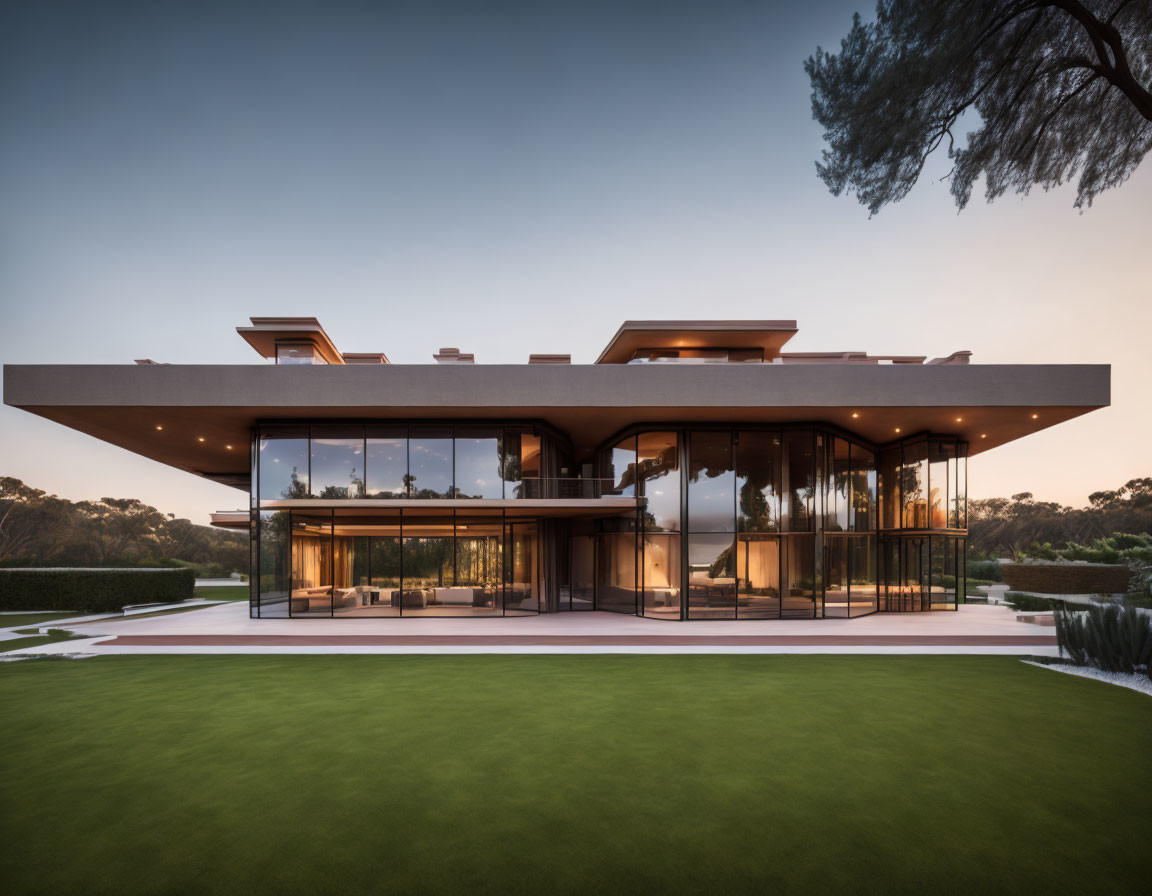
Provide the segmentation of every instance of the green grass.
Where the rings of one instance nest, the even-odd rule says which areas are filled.
[[[60,629],[51,629],[45,634],[36,634],[25,637],[0,641],[0,652],[7,652],[24,648],[40,646],[46,644],[76,639],[83,637]]]
[[[248,584],[242,585],[210,586],[194,587],[194,597],[202,599],[238,601],[248,601],[250,593]]]
[[[186,656],[26,662],[0,665],[0,748],[5,776],[0,812],[0,876],[8,892],[24,894],[553,893],[1147,893],[1152,867],[1152,700],[1141,694],[996,657],[612,657]]]
[[[79,617],[87,614],[80,611],[57,611],[53,612],[41,612],[6,615],[0,615],[0,628],[13,628],[17,626],[33,625],[39,623],[56,621],[62,618]]]

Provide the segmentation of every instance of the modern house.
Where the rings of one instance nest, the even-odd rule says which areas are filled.
[[[955,609],[963,594],[968,457],[1109,404],[1110,368],[1105,365],[973,365],[967,351],[942,358],[782,351],[796,331],[795,321],[627,321],[592,364],[572,364],[565,355],[532,355],[522,365],[484,365],[455,348],[442,348],[430,365],[392,365],[384,354],[342,354],[315,318],[255,318],[237,331],[266,360],[259,365],[6,365],[4,401],[129,450],[250,493],[248,510],[215,514],[213,524],[249,531],[252,545],[251,614],[256,617],[502,616],[597,609],[670,620],[852,617],[871,613]]]

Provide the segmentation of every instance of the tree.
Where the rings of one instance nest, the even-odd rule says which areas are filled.
[[[952,194],[960,210],[968,204],[975,181],[983,174],[989,202],[1012,190],[1026,195],[1034,185],[1048,189],[1079,177],[1075,206],[1084,209],[1100,192],[1125,182],[1152,146],[1152,0],[880,0],[875,22],[865,25],[857,14],[838,55],[818,49],[804,64],[813,88],[813,117],[824,127],[827,146],[817,172],[835,196],[848,189],[875,215],[885,204],[903,199],[917,181],[929,155],[947,139]],[[972,109],[980,116],[978,126],[959,144],[953,131],[961,116]]]

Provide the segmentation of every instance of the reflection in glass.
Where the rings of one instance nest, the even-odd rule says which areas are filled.
[[[934,529],[947,528],[949,508],[951,503],[951,491],[955,482],[949,483],[949,474],[951,470],[954,480],[955,442],[929,441],[927,445],[929,465],[928,514],[929,526]]]
[[[849,526],[850,476],[851,471],[849,443],[845,439],[835,438],[830,440],[832,444],[830,479],[828,486],[828,499],[826,511],[826,528],[831,531],[847,531]]]
[[[876,542],[874,536],[855,536],[848,540],[848,556],[850,615],[854,616],[867,614],[877,610]]]
[[[440,427],[415,427],[411,429],[409,445],[409,498],[442,499],[452,497],[453,466],[453,442],[450,428]]]
[[[880,454],[879,487],[880,488],[882,529],[898,529],[900,525],[900,471],[901,449],[897,447],[884,449]]]
[[[780,537],[775,535],[740,535],[737,542],[738,618],[778,618],[780,614]]]
[[[848,561],[848,538],[844,536],[834,535],[826,538],[824,576],[824,616],[828,618],[845,617],[849,616]]]
[[[636,437],[628,437],[609,450],[604,460],[605,467],[602,474],[603,478],[613,480],[613,486],[610,493],[620,496],[629,497],[636,495],[635,485],[636,477]]]
[[[309,497],[309,460],[308,427],[262,428],[259,444],[259,495],[261,500],[295,499]]]
[[[503,498],[503,485],[501,446],[502,439],[500,430],[482,430],[466,431],[458,428],[455,439],[455,495],[459,498]]]
[[[922,441],[903,446],[903,457],[900,474],[900,481],[902,516],[902,527],[906,529],[928,529],[928,472],[927,443]]]
[[[816,478],[814,447],[814,438],[811,432],[798,431],[785,433],[785,449],[787,453],[788,465],[787,471],[788,483],[787,495],[789,511],[788,531],[809,531],[813,529],[813,518]]]
[[[407,431],[406,427],[368,426],[366,433],[366,496],[372,498],[402,498],[407,496],[408,457]]]
[[[638,464],[646,505],[644,512],[644,525],[646,530],[680,531],[680,481],[676,432],[658,433],[641,433],[638,437]]]
[[[678,534],[653,533],[645,535],[643,545],[642,587],[643,591],[643,612],[645,616],[674,619],[680,619],[680,558],[681,540]]]
[[[442,605],[443,592],[454,585],[452,522],[450,515],[445,523],[422,522],[410,526],[405,522],[402,557],[403,571],[402,610],[404,615],[432,615],[435,608]]]
[[[290,570],[289,549],[289,511],[260,511],[258,523],[257,577],[258,583],[259,617],[264,618],[287,617],[289,609]]]
[[[967,529],[966,471],[966,449],[961,445],[955,462],[955,487],[953,491],[953,498],[950,523],[950,528]]]
[[[785,618],[811,618],[816,616],[815,572],[815,541],[813,536],[807,535],[783,537],[785,579],[783,604],[781,614]]]
[[[362,427],[317,427],[312,427],[311,442],[310,492],[313,497],[328,499],[360,498],[364,496],[365,489],[364,474],[364,443]]]
[[[636,533],[605,533],[598,536],[598,548],[596,552],[597,578],[596,609],[631,614],[637,613],[636,598],[637,579],[636,558]]]
[[[334,595],[333,568],[332,510],[292,511],[291,520],[292,541],[291,552],[292,588],[290,602],[290,616],[331,616],[334,603],[344,606],[352,601],[352,593],[345,587]]]
[[[863,532],[875,530],[877,526],[877,483],[876,456],[873,452],[856,445],[851,445],[851,501],[849,527],[852,531]]]
[[[510,523],[506,526],[506,542],[504,572],[504,615],[515,615],[538,612],[541,605],[539,574],[539,542],[536,522]]]
[[[571,542],[571,607],[573,611],[594,609],[596,569],[595,564],[595,537],[590,535],[573,535]]]
[[[735,475],[732,463],[731,433],[727,431],[713,432],[691,432],[689,445],[688,494],[689,532],[733,532],[735,528]]]
[[[779,530],[781,439],[779,433],[759,431],[741,431],[736,434],[734,451],[737,495],[738,530],[744,532],[774,532]]]
[[[736,562],[734,541],[731,534],[690,535],[688,550],[688,580],[689,596],[688,613],[690,618],[734,618],[736,609]]]

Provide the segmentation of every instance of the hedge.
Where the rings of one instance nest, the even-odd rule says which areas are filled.
[[[186,568],[130,569],[96,568],[0,568],[0,611],[36,611],[63,610],[93,612],[119,612],[124,606],[146,603],[172,603],[193,598],[195,571]]]
[[[1126,566],[1116,565],[1076,563],[1060,564],[1027,564],[1005,563],[1002,567],[1004,580],[1011,590],[1050,594],[1122,594],[1127,592],[1131,572]]]

